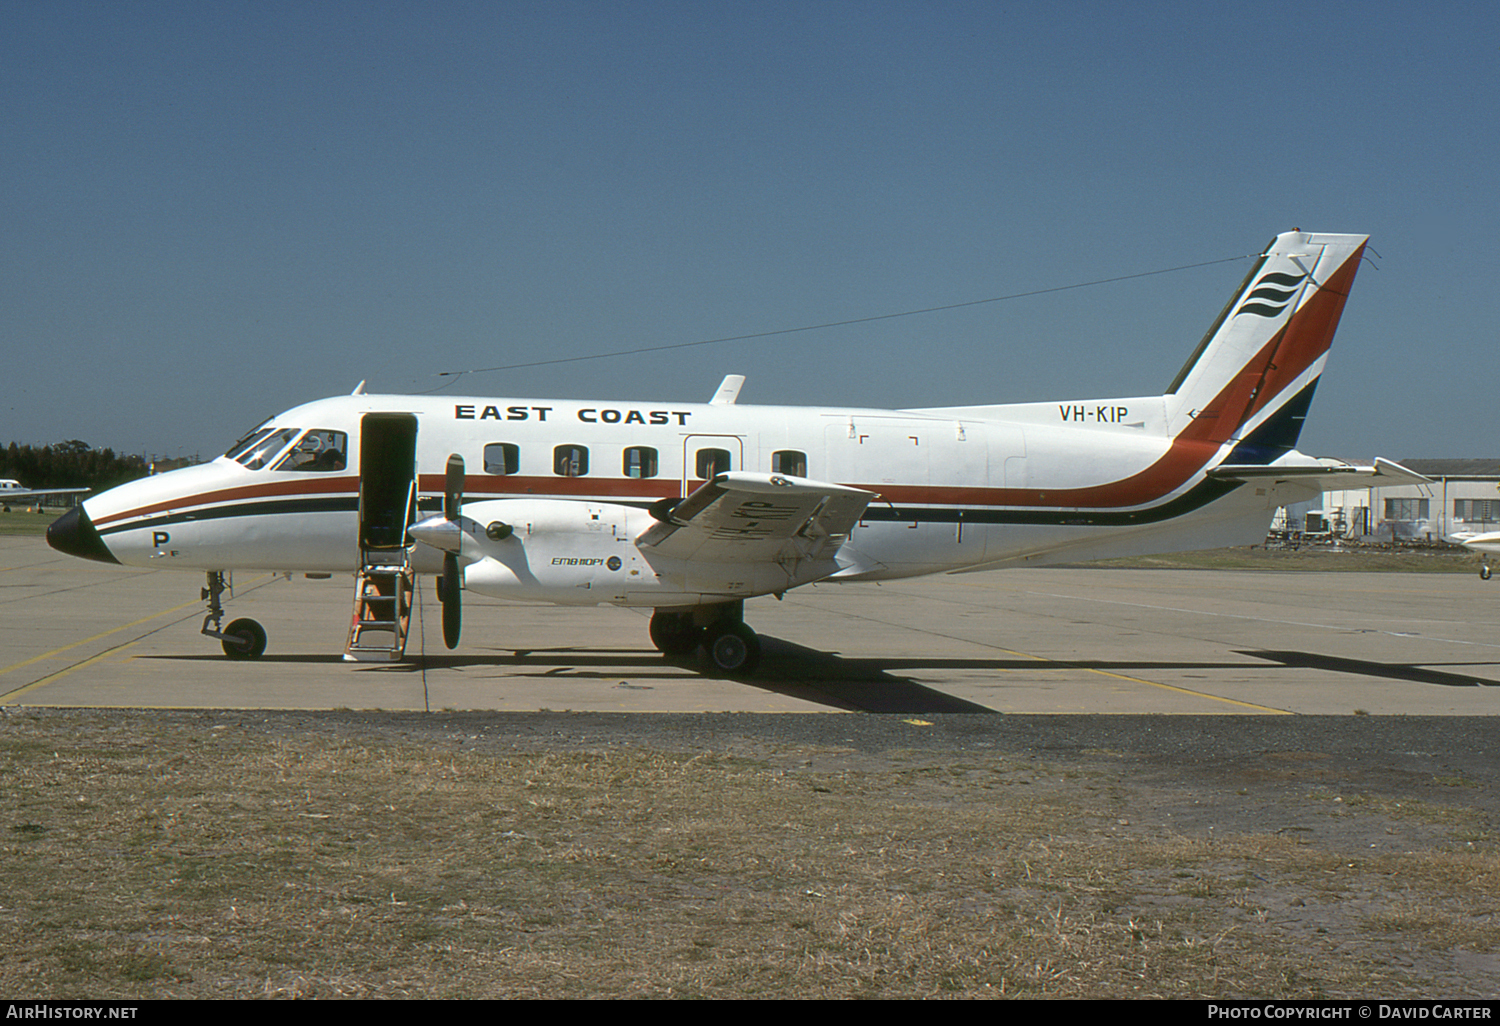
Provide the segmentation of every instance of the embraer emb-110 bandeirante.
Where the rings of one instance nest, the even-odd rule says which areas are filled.
[[[255,658],[265,650],[265,632],[251,619],[219,629],[226,569],[354,574],[355,594],[346,658],[402,658],[417,573],[437,573],[446,643],[457,645],[462,593],[562,604],[651,607],[650,638],[666,654],[686,654],[700,647],[722,673],[748,672],[757,662],[760,642],[743,621],[743,601],[820,581],[857,582],[1258,542],[1278,507],[1355,479],[1426,480],[1382,459],[1367,468],[1309,458],[1294,449],[1367,238],[1293,231],[1273,239],[1171,385],[1158,396],[897,410],[741,406],[735,403],[743,377],[729,376],[708,404],[354,394],[312,402],[272,418],[215,461],[126,484],[95,496],[50,526],[48,543],[67,554],[134,566],[208,571],[204,628],[232,658]]]

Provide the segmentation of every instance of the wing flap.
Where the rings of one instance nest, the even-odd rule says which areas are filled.
[[[831,558],[876,494],[841,485],[788,476],[731,472],[714,477],[675,505],[660,504],[651,510],[657,521],[637,538],[637,544],[676,558],[700,561],[754,563],[827,558],[834,573]]]

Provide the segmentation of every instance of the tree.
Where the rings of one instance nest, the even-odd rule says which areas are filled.
[[[132,455],[118,456],[110,449],[92,449],[85,441],[74,439],[39,448],[11,442],[0,456],[0,477],[15,478],[27,487],[37,489],[88,486],[98,491],[147,475],[150,470],[140,457]]]

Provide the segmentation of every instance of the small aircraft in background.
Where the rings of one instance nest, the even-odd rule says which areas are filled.
[[[526,399],[354,394],[309,402],[270,419],[212,462],[128,483],[91,498],[48,528],[49,544],[75,556],[132,566],[207,571],[205,634],[220,640],[229,658],[256,659],[267,646],[262,626],[242,618],[220,631],[225,571],[235,569],[354,574],[354,607],[344,653],[351,661],[402,658],[417,573],[436,573],[447,647],[458,642],[463,592],[559,604],[649,607],[651,642],[669,656],[701,648],[716,671],[748,674],[758,659],[760,641],[744,620],[744,601],[822,581],[863,582],[1259,542],[1277,508],[1362,479],[1407,483],[1427,480],[1383,459],[1367,467],[1310,458],[1294,449],[1366,243],[1366,237],[1292,231],[1274,238],[1162,395],[897,410],[739,405],[740,375],[727,376],[709,403]]]
[[[1493,576],[1488,557],[1492,553],[1500,553],[1500,532],[1458,532],[1445,536],[1447,541],[1458,544],[1481,554],[1481,563],[1479,574],[1482,580],[1488,580]]]
[[[0,505],[4,512],[10,512],[11,505],[27,500],[36,499],[39,506],[45,504],[44,500],[55,497],[66,497],[83,494],[92,490],[87,487],[55,488],[43,489],[27,489],[16,479],[0,479]]]

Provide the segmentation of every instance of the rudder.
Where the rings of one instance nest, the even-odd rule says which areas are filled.
[[[1168,430],[1172,436],[1188,436],[1207,443],[1237,442],[1234,462],[1266,462],[1294,446],[1366,244],[1368,236],[1320,234],[1291,231],[1274,238],[1166,392]]]

